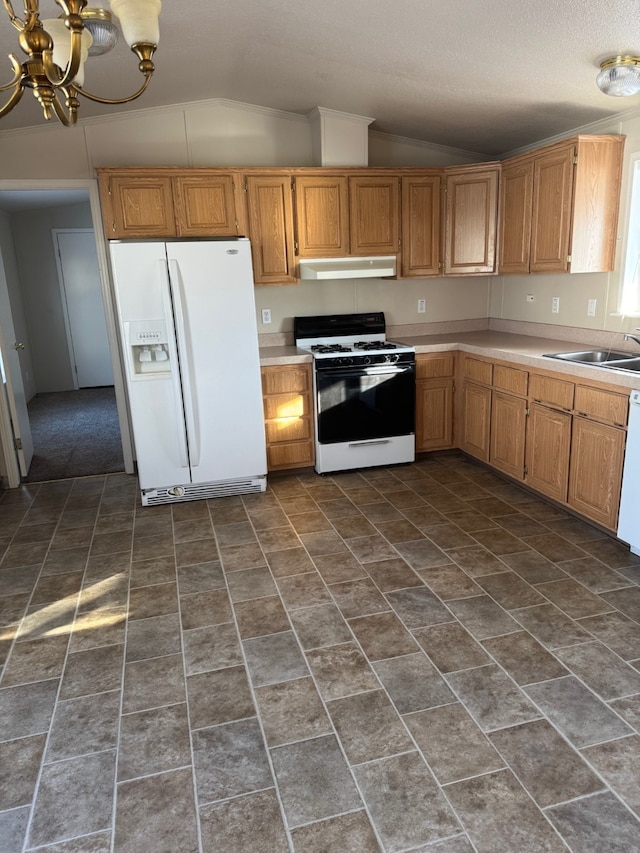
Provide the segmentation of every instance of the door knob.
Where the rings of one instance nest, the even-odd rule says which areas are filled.
[[[26,348],[25,347],[24,343],[20,342],[15,342],[14,345],[14,349],[17,350],[23,350]]]

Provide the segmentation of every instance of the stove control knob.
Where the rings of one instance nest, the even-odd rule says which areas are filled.
[[[338,358],[338,363],[340,364],[349,365],[353,364],[353,358],[349,357]]]
[[[365,356],[363,360],[364,364],[368,364],[367,365],[371,364],[371,357],[369,356]]]
[[[386,359],[388,363],[397,363],[399,360],[399,355],[397,354],[387,355]]]

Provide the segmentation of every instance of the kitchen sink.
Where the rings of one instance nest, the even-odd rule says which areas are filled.
[[[568,352],[552,354],[544,354],[547,357],[573,362],[598,365],[606,362],[627,360],[639,358],[630,353],[619,352],[608,350],[593,350],[589,351],[584,351]]]
[[[632,356],[633,357],[626,357],[622,360],[611,360],[601,364],[602,367],[609,368],[627,370],[636,372],[640,372],[640,356],[636,357]]]

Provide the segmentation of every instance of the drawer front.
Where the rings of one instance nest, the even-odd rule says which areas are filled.
[[[309,441],[300,441],[282,444],[272,445],[267,448],[268,468],[271,470],[279,468],[296,467],[303,467],[313,464],[314,460],[313,442]]]
[[[628,397],[609,391],[577,385],[575,393],[575,408],[577,412],[593,419],[626,427],[628,414]]]
[[[311,375],[310,366],[305,365],[298,368],[274,366],[262,368],[262,385],[264,394],[280,394],[297,391],[302,392],[310,391]]]
[[[492,385],[493,365],[489,362],[487,362],[476,359],[465,357],[463,364],[463,374],[464,378],[487,385]]]
[[[307,393],[300,393],[295,392],[287,394],[279,394],[270,396],[263,398],[265,419],[282,420],[302,417],[304,415],[309,413],[309,399]]]
[[[265,423],[266,439],[269,445],[280,442],[289,441],[310,440],[311,436],[311,429],[310,420],[306,418],[292,417],[294,418],[283,418]]]
[[[565,410],[570,411],[573,407],[575,386],[572,382],[534,374],[529,376],[529,394],[532,399]]]
[[[447,377],[454,375],[454,362],[455,356],[451,354],[440,355],[434,356],[426,354],[416,356],[416,378],[421,379]]]
[[[526,396],[528,388],[528,372],[526,371],[501,365],[495,365],[493,373],[493,382],[494,388],[512,393],[521,396]]]

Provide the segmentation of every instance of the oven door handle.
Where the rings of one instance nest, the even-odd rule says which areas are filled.
[[[355,365],[351,367],[344,368],[328,367],[324,368],[320,367],[316,367],[316,372],[324,377],[347,378],[357,375],[398,375],[404,373],[411,373],[415,372],[415,364],[394,365],[390,364],[373,366],[367,365]]]

